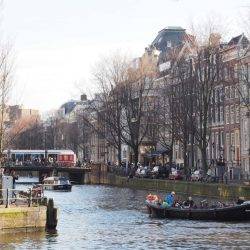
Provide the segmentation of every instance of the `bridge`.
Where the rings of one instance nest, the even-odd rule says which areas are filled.
[[[31,165],[33,164],[25,165],[3,164],[2,168],[6,170],[18,172],[38,172],[39,176],[39,182],[41,182],[42,181],[44,176],[51,176],[54,172],[54,174],[58,174],[59,172],[68,174],[70,180],[83,185],[84,181],[85,173],[90,172],[91,172],[91,168],[89,167],[70,167],[54,165]]]

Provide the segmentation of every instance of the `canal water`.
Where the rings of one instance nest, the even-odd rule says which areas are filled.
[[[144,207],[144,202],[146,191],[138,191],[125,188],[120,188],[104,186],[78,185],[72,187],[72,192],[46,192],[45,196],[53,197],[56,205],[59,209],[59,219],[57,232],[47,233],[43,232],[31,233],[10,233],[0,234],[0,249],[218,249],[225,248],[250,249],[250,223],[228,223],[206,222],[179,220],[162,220],[149,218]],[[28,186],[19,185],[19,188],[25,188]]]

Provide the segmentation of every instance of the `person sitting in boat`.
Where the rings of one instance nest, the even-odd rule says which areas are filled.
[[[238,197],[238,199],[236,203],[238,205],[240,205],[244,203],[245,201],[245,197]]]
[[[191,208],[195,206],[195,204],[191,196],[190,195],[186,201],[184,201],[183,205],[186,207],[190,207]]]
[[[146,200],[147,198],[147,201],[155,203],[159,204],[157,203],[161,203],[161,199],[158,195],[154,195],[150,193],[151,194],[147,195]]]
[[[173,191],[165,197],[165,201],[167,204],[167,206],[172,207],[174,205],[175,199],[175,192]]]

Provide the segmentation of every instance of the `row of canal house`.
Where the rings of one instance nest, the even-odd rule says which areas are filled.
[[[211,131],[209,143],[207,150],[208,160],[208,164],[218,176],[227,171],[229,179],[247,178],[250,173],[250,148],[249,85],[248,75],[249,71],[249,40],[242,34],[233,38],[227,43],[220,43],[220,36],[214,35],[215,42],[220,46],[223,59],[227,66],[224,70],[222,80],[216,86],[213,92],[211,107],[211,121],[210,125]],[[167,73],[171,63],[167,59],[170,52],[176,47],[182,47],[181,53],[185,50],[192,54],[192,49],[194,37],[188,35],[184,29],[180,27],[167,27],[159,32],[151,45],[146,49],[142,57],[134,60],[135,65],[144,58],[155,63],[158,69],[158,76],[155,80],[152,97],[159,97],[161,90],[162,80],[167,78]],[[106,162],[117,163],[117,150],[109,144],[105,137],[93,131],[88,131],[90,135],[78,151],[79,159],[86,159],[95,162]],[[152,152],[161,155],[159,152],[167,152],[166,162],[170,156],[170,152],[157,140],[152,140],[150,136],[146,136],[141,144],[139,151],[139,155],[140,162],[144,162],[147,155]],[[76,117],[77,113],[82,112],[88,113],[96,127],[100,125],[97,113],[91,109],[91,103],[94,102],[98,103],[98,94],[91,100],[87,100],[86,96],[78,103],[69,116]],[[175,141],[171,154],[174,162],[179,166],[183,166],[183,154],[181,142]],[[199,151],[196,147],[194,151],[193,161],[191,163],[191,147],[187,157],[190,162],[189,166],[193,169],[201,167],[201,159]],[[132,160],[132,152],[128,145],[122,144],[122,161],[127,162]],[[156,120],[152,127],[158,122]],[[168,132],[165,137],[169,137]]]
[[[219,46],[223,57],[223,61],[225,65],[222,74],[221,81],[217,83],[213,91],[211,101],[211,120],[210,125],[211,131],[209,143],[207,148],[208,164],[214,171],[216,175],[220,176],[226,172],[229,179],[249,178],[250,174],[250,119],[249,112],[250,108],[249,101],[249,65],[250,59],[249,42],[245,35],[243,34],[233,38],[227,43],[221,43],[219,35],[213,35],[214,42]],[[170,66],[166,55],[175,45],[183,47],[181,54],[185,48],[189,49],[189,53],[192,54],[192,38],[185,33],[185,30],[179,27],[171,27],[164,30],[159,33],[158,40],[153,43],[154,47],[158,48],[161,52],[159,58],[159,69],[160,77],[155,81],[161,82],[163,78],[166,79],[166,75]],[[181,143],[177,141],[173,148],[173,159],[176,164],[183,165],[183,153]],[[194,169],[201,167],[201,157],[198,149],[196,148],[194,154],[194,161],[190,167]],[[188,160],[191,161],[191,147],[189,147]],[[165,38],[166,42],[162,42]]]

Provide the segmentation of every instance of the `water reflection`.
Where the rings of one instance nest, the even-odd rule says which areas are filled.
[[[55,199],[55,203],[59,208],[59,221],[57,233],[28,233],[16,235],[9,235],[4,242],[0,237],[1,247],[19,249],[166,249],[170,248],[183,249],[196,249],[200,248],[215,249],[226,247],[241,247],[250,248],[249,236],[250,230],[250,223],[221,223],[178,220],[161,220],[149,218],[144,207],[144,199],[147,191],[141,191],[103,186],[73,186],[72,192],[63,193],[46,191],[46,195]],[[20,186],[24,188],[28,186]]]

